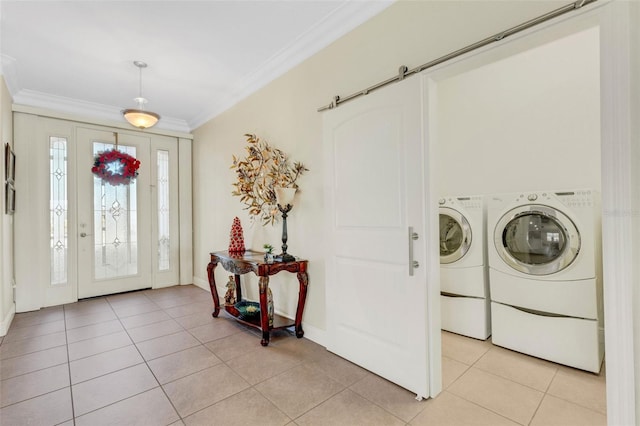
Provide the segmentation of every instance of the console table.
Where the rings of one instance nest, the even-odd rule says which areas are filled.
[[[207,267],[207,273],[214,305],[213,317],[218,317],[220,310],[220,303],[215,280],[214,271],[218,264],[222,264],[225,270],[234,274],[235,284],[235,298],[238,302],[242,300],[242,292],[240,282],[240,275],[253,271],[259,278],[259,293],[260,315],[258,319],[240,317],[238,312],[234,305],[224,305],[226,312],[235,317],[238,321],[261,330],[262,334],[261,346],[268,346],[270,338],[270,329],[280,329],[295,326],[295,333],[298,338],[302,338],[304,334],[302,327],[302,319],[308,285],[307,260],[298,260],[284,263],[280,262],[267,263],[264,259],[264,253],[256,252],[249,250],[241,254],[231,253],[224,251],[210,253],[211,259]],[[272,325],[269,321],[267,295],[269,283],[269,277],[282,271],[296,273],[299,283],[299,293],[295,321],[274,313]]]

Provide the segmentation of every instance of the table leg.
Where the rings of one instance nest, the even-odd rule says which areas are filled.
[[[295,323],[295,330],[297,338],[301,338],[304,336],[304,332],[302,328],[302,319],[306,298],[308,283],[308,274],[305,272],[299,272],[297,275],[299,283],[299,295],[297,308],[296,312]]]
[[[270,337],[270,329],[269,324],[268,309],[267,294],[269,282],[269,276],[261,276],[259,279],[259,289],[261,324],[262,336],[261,345],[266,347],[269,343]]]
[[[236,274],[234,274],[235,283],[236,287],[235,289],[236,293],[236,301],[239,302],[242,300],[242,293],[241,284],[240,275]]]
[[[208,264],[207,269],[207,274],[214,306],[214,310],[212,314],[213,317],[218,317],[220,310],[219,297],[217,291],[215,280],[215,276],[214,271],[218,263],[213,261]]]

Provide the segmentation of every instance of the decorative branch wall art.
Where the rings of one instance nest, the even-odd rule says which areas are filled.
[[[236,171],[237,181],[233,183],[234,189],[232,195],[240,197],[240,201],[244,204],[252,220],[259,220],[263,226],[276,223],[278,212],[276,197],[276,188],[299,188],[296,182],[302,174],[309,170],[300,162],[291,162],[288,157],[282,150],[275,148],[265,141],[252,134],[245,134],[247,144],[245,148],[247,155],[243,158],[238,158],[234,155],[232,164],[230,168]]]

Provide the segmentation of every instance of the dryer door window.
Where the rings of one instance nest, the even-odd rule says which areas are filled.
[[[544,206],[526,206],[513,210],[505,215],[496,228],[496,247],[500,255],[505,262],[518,271],[534,275],[548,275],[559,271],[570,265],[577,256],[580,245],[580,238],[576,228],[572,221],[562,213],[554,209]]]
[[[518,261],[531,265],[539,265],[556,261],[561,256],[565,246],[567,237],[562,226],[558,222],[555,218],[533,212],[521,215],[510,221],[505,228],[503,235],[503,243],[507,251]]]
[[[455,210],[447,208],[440,208],[439,221],[440,255],[440,264],[446,264],[454,262],[462,258],[469,250],[471,243],[471,230],[467,219],[461,214]]]

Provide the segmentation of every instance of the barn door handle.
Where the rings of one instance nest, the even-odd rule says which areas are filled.
[[[413,241],[418,240],[419,236],[415,231],[414,233],[413,227],[409,226],[408,229],[408,233],[409,239],[408,237],[409,249],[409,276],[414,276],[414,269],[419,268],[419,262],[414,260],[414,245]]]

